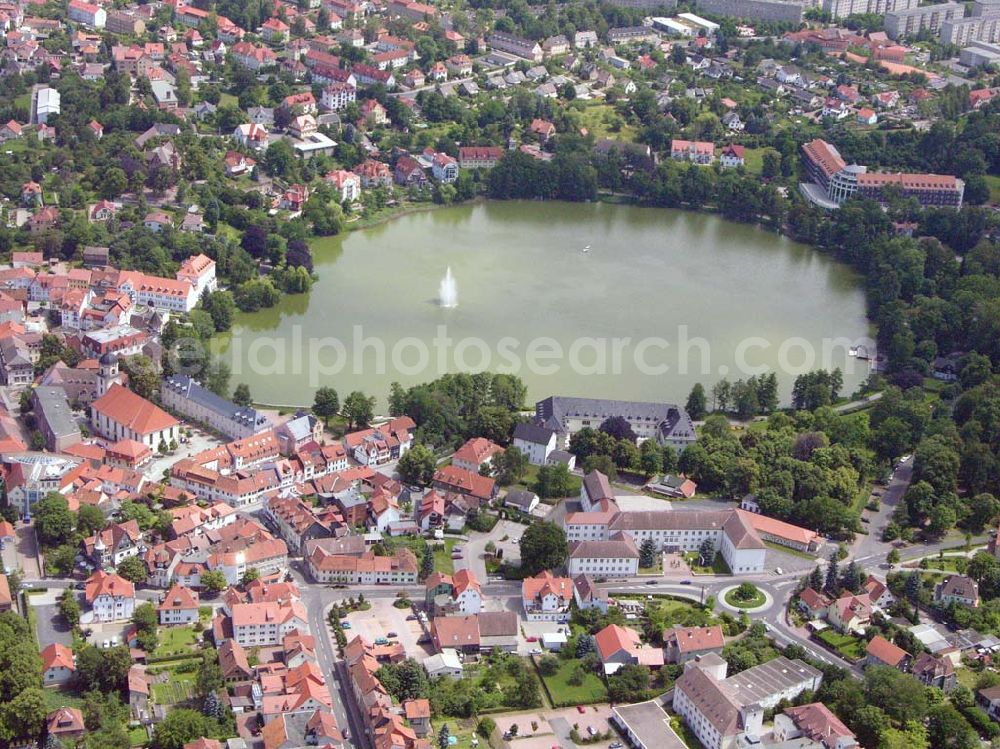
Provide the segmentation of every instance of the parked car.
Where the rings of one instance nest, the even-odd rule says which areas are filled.
[[[351,624],[349,621],[345,620],[341,620],[340,624],[343,630],[344,629],[351,629]]]
[[[538,642],[538,638],[535,636],[530,636],[526,638],[526,641],[530,643]]]
[[[399,637],[397,633],[393,631],[391,631],[387,633],[387,637],[391,639]]]
[[[585,713],[585,709],[582,705],[578,705],[577,704],[576,709],[580,714],[584,714]]]
[[[379,645],[387,645],[389,640],[385,637],[379,637],[375,639],[374,644]]]
[[[417,620],[417,616],[413,614],[411,614],[406,616],[406,620],[409,621],[413,621]]]

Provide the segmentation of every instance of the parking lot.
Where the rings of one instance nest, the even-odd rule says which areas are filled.
[[[394,599],[369,599],[372,606],[370,610],[353,612],[344,618],[352,625],[344,631],[349,640],[356,635],[361,635],[371,643],[378,638],[387,636],[389,632],[395,632],[397,636],[396,640],[402,644],[408,657],[413,657],[420,661],[434,652],[430,643],[418,644],[417,641],[424,633],[419,621],[406,619],[412,613],[410,609],[398,609],[393,606]]]

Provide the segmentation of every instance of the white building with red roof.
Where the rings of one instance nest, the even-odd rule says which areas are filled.
[[[377,466],[399,458],[408,451],[412,443],[412,434],[416,425],[409,416],[398,417],[387,423],[376,427],[349,433],[343,439],[344,447],[353,458],[363,465]]]
[[[525,578],[522,583],[522,604],[526,619],[530,621],[567,621],[569,614],[570,603],[573,599],[574,591],[572,579],[565,577],[555,577],[550,571],[546,570],[533,577]]]
[[[483,464],[491,464],[493,456],[504,451],[502,447],[484,437],[476,437],[470,439],[455,452],[452,457],[452,465],[471,471],[478,472]]]
[[[75,670],[75,658],[72,649],[60,643],[51,643],[41,651],[41,655],[43,667],[43,686],[66,684],[73,677]]]
[[[82,623],[127,621],[132,618],[135,607],[135,592],[133,584],[116,574],[98,570],[85,582],[85,599],[91,609],[81,617]]]
[[[200,298],[201,294],[206,290],[210,292],[215,291],[217,287],[216,272],[216,262],[205,254],[201,253],[189,257],[183,262],[176,274],[176,280],[189,282],[194,288],[195,294]]]
[[[91,423],[97,433],[106,438],[115,441],[126,439],[134,440],[157,450],[161,443],[169,445],[177,440],[179,432],[179,421],[149,401],[116,382],[104,395],[91,404]]]
[[[594,638],[597,652],[606,674],[614,674],[622,665],[635,664],[655,668],[663,666],[663,650],[642,645],[639,634],[631,628],[610,624],[596,634]]]
[[[169,589],[158,607],[160,625],[176,625],[189,624],[199,620],[199,597],[198,593],[180,584],[176,584]]]

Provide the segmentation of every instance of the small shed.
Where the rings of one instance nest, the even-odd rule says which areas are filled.
[[[560,651],[567,641],[567,636],[561,632],[555,632],[551,633],[546,633],[542,635],[542,643],[545,649],[552,651]]]

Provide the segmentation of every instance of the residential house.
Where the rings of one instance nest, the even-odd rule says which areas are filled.
[[[910,669],[911,673],[924,684],[928,686],[936,687],[947,693],[953,690],[957,683],[957,678],[954,664],[951,659],[928,653],[921,653],[913,662]]]
[[[116,574],[98,570],[89,577],[85,583],[85,599],[91,610],[83,615],[82,622],[110,622],[127,621],[131,619],[135,608],[135,596],[134,585]]]
[[[845,724],[822,703],[817,702],[795,707],[790,707],[774,716],[774,740],[778,742],[786,742],[795,747],[793,741],[799,739],[812,742],[809,746],[818,749],[855,749],[859,746],[855,736]]]
[[[160,626],[179,625],[184,625],[193,623],[199,620],[199,597],[198,593],[182,585],[176,584],[168,590],[158,608]]]
[[[832,602],[827,610],[827,618],[832,626],[845,633],[863,633],[870,624],[872,612],[871,600],[866,596],[847,595]]]
[[[471,438],[452,455],[452,465],[471,471],[479,472],[481,465],[490,465],[494,455],[503,452],[503,448],[489,440],[481,437]]]
[[[78,708],[70,707],[60,707],[47,715],[45,720],[46,734],[65,745],[75,745],[87,732],[82,713]]]
[[[497,486],[495,480],[489,477],[482,476],[475,472],[463,469],[453,465],[447,465],[440,468],[434,473],[432,485],[436,488],[461,494],[467,494],[483,502],[492,501],[497,495]]]
[[[457,160],[445,153],[435,153],[432,162],[432,173],[434,177],[439,183],[446,184],[454,183],[458,179],[459,167]]]
[[[715,146],[713,142],[691,141],[675,139],[671,141],[671,159],[679,161],[685,161],[701,165],[708,165],[714,162],[714,157]]]
[[[50,643],[41,652],[43,671],[43,686],[65,685],[73,677],[75,670],[75,657],[71,648],[60,643]]]
[[[630,664],[646,666],[652,668],[662,667],[664,663],[663,650],[643,645],[638,632],[628,627],[611,624],[598,632],[594,637],[596,649],[605,674],[614,674],[621,666]]]
[[[607,612],[609,601],[607,593],[595,585],[591,577],[585,574],[580,574],[573,579],[574,587],[574,599],[579,609],[584,610],[595,608],[603,613]]]
[[[876,635],[867,643],[866,650],[865,666],[882,665],[902,670],[906,670],[911,658],[910,654],[901,648],[887,640],[880,635]]]
[[[962,575],[950,575],[936,585],[934,593],[934,601],[945,606],[954,603],[975,608],[979,606],[978,584],[974,580]]]
[[[142,542],[142,534],[137,521],[133,519],[122,523],[111,523],[104,529],[98,533],[83,540],[83,550],[86,557],[98,568],[104,569],[117,567],[127,558],[139,555]]]
[[[700,627],[683,627],[675,624],[671,629],[664,630],[663,639],[666,662],[671,663],[684,664],[691,660],[710,653],[721,655],[725,642],[724,634],[720,625]]]
[[[515,508],[526,515],[530,514],[539,505],[540,501],[539,496],[532,491],[511,489],[507,493],[503,499],[505,506]]]
[[[525,578],[522,582],[522,605],[527,621],[567,621],[574,588],[572,580],[566,577],[557,577],[547,570],[533,577]]]
[[[416,159],[407,155],[402,155],[397,161],[394,173],[396,183],[405,187],[421,187],[426,186],[428,180],[423,168]]]
[[[720,159],[720,164],[722,168],[731,168],[740,167],[745,165],[745,151],[744,146],[735,144],[728,144],[722,148]]]

